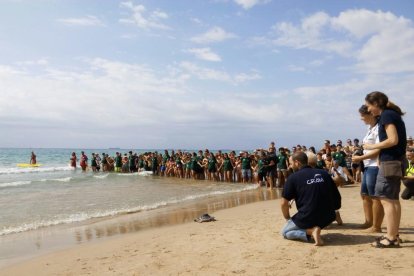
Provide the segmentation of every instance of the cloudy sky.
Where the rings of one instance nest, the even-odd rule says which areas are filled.
[[[133,0],[129,1],[99,0],[0,0],[0,147],[175,148],[247,149],[267,146],[270,141],[276,141],[277,146],[299,144],[321,146],[324,139],[337,140],[364,136],[365,130],[357,111],[367,93],[377,90],[384,92],[407,112],[404,117],[409,135],[414,135],[414,91],[414,1],[261,0]]]

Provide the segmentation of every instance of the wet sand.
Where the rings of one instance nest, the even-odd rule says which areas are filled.
[[[37,257],[0,270],[0,275],[167,275],[231,275],[235,274],[254,275],[326,275],[334,273],[340,275],[361,275],[365,274],[384,275],[412,275],[414,268],[414,219],[413,215],[414,201],[402,201],[401,237],[404,242],[399,249],[374,249],[369,245],[378,234],[367,234],[356,227],[363,222],[362,204],[359,194],[359,187],[350,186],[340,189],[343,200],[341,212],[344,226],[333,224],[321,233],[326,245],[319,248],[307,243],[284,240],[279,232],[285,222],[281,214],[278,200],[263,201],[222,210],[208,212],[217,218],[217,222],[201,223],[190,222],[183,224],[152,228],[123,235],[117,235],[105,240],[94,239],[95,242],[83,243],[68,249]],[[88,236],[83,233],[82,237]]]
[[[254,190],[237,193],[214,196],[190,201],[157,209],[91,220],[82,223],[78,223],[41,228],[36,230],[4,236],[0,236],[0,268],[35,257],[81,244],[98,242],[121,235],[147,230],[147,229],[191,222],[202,214],[207,213],[212,213],[219,210],[260,201],[276,199],[281,196],[281,190],[256,189]]]

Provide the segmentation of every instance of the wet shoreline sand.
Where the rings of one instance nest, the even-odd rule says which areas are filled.
[[[258,189],[221,195],[210,196],[206,198],[197,199],[147,211],[143,211],[96,219],[92,219],[84,222],[60,225],[42,228],[30,231],[8,235],[0,236],[0,268],[7,266],[35,257],[76,246],[81,244],[98,242],[121,235],[148,230],[149,229],[190,222],[204,213],[211,213],[223,209],[260,201],[276,199],[281,196],[281,190],[276,190],[270,191],[262,188]]]
[[[412,257],[414,253],[414,219],[412,215],[414,200],[402,201],[401,239],[405,240],[400,249],[374,249],[368,244],[379,234],[366,234],[356,226],[363,221],[362,204],[357,186],[350,186],[340,189],[343,201],[341,212],[344,222],[343,226],[332,225],[321,232],[326,245],[322,247],[316,247],[310,244],[285,240],[281,237],[279,232],[284,223],[279,206],[279,200],[269,200],[216,211],[209,213],[217,218],[217,222],[203,223],[191,222],[177,225],[151,228],[126,235],[119,235],[112,238],[91,243],[86,243],[29,260],[0,270],[0,275],[162,275],[170,275],[227,275],[232,274],[255,275],[326,275],[334,273],[341,275],[360,275],[368,273],[378,275],[412,275],[414,264]]]

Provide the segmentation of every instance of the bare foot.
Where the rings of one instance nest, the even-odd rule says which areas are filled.
[[[373,226],[374,227],[370,227],[370,228],[364,230],[363,232],[368,233],[382,233],[382,232],[381,228],[377,228]]]
[[[338,225],[343,225],[343,222],[339,212],[340,211],[336,212],[336,221]]]
[[[358,226],[358,228],[363,229],[368,229],[372,227],[372,223],[366,222]]]
[[[321,232],[321,228],[319,227],[314,227],[312,234],[313,240],[314,238],[315,244],[313,245],[317,246],[321,246],[323,245],[323,241],[320,234]]]

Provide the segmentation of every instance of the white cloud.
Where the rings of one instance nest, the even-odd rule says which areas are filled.
[[[204,44],[220,42],[230,39],[236,38],[237,37],[235,34],[227,32],[223,29],[220,27],[213,27],[205,33],[191,38],[191,42],[192,41],[196,43]]]
[[[256,71],[254,70],[248,74],[244,73],[237,74],[234,78],[236,83],[242,83],[254,80],[258,80],[262,78],[260,74]]]
[[[258,4],[264,4],[270,2],[270,0],[234,0],[235,3],[241,6],[245,9],[249,9]]]
[[[291,23],[287,22],[282,22],[275,25],[273,29],[276,33],[276,39],[274,39],[273,43],[278,46],[283,46],[292,47],[297,49],[308,48],[314,50],[333,52],[342,55],[348,55],[352,47],[352,43],[345,40],[336,40],[324,37],[325,30],[330,27],[331,21],[329,15],[323,12],[318,12],[308,17],[304,18],[299,26],[295,26]]]
[[[44,66],[49,64],[49,62],[47,58],[41,58],[37,60],[33,60],[21,61],[16,63],[17,65],[26,66]]]
[[[302,72],[307,70],[304,67],[295,65],[289,65],[288,68],[289,71],[294,72]]]
[[[225,82],[230,84],[237,85],[248,81],[260,79],[261,77],[259,73],[253,70],[250,74],[244,73],[240,73],[232,75],[224,71],[207,68],[199,66],[193,63],[187,62],[182,62],[179,67],[184,70],[185,73],[196,77],[201,80],[211,80]]]
[[[147,29],[145,30],[154,29],[160,29],[165,30],[172,29],[160,21],[163,20],[168,19],[168,14],[162,11],[157,10],[150,12],[142,5],[135,5],[129,1],[127,2],[121,2],[120,6],[127,9],[131,12],[130,17],[122,18],[118,21],[122,23],[134,25],[141,29]]]
[[[222,92],[192,88],[190,84],[200,79],[221,81],[225,83],[234,84],[262,78],[257,71],[232,75],[226,72],[201,67],[191,63],[183,63],[176,66],[169,66],[164,73],[144,65],[120,62],[97,58],[85,61],[85,68],[63,70],[55,68],[49,63],[45,74],[33,73],[10,66],[0,65],[0,83],[3,97],[9,100],[0,102],[0,131],[8,134],[0,137],[0,142],[3,146],[92,147],[106,147],[110,146],[159,148],[182,147],[190,148],[207,147],[228,147],[235,148],[256,147],[269,140],[277,139],[279,145],[289,146],[294,143],[319,146],[321,130],[330,139],[361,137],[366,127],[360,122],[357,110],[368,92],[380,89],[406,111],[414,104],[414,98],[408,93],[414,84],[414,75],[398,76],[367,75],[363,78],[327,86],[300,86],[286,91],[253,89],[243,91],[243,86],[228,87]],[[414,114],[409,112],[404,117],[409,133],[414,121]],[[22,137],[31,137],[29,145]],[[275,125],[284,127],[282,132]]]
[[[361,10],[349,10],[341,13],[338,17],[333,20],[335,26],[343,28],[359,40],[366,39],[361,48],[356,51],[357,68],[360,72],[367,73],[389,73],[414,72],[414,27],[412,21],[403,17],[398,17],[389,12]]]
[[[193,54],[198,58],[203,60],[217,62],[221,61],[221,57],[217,54],[213,52],[210,48],[192,48],[187,50],[188,52]]]
[[[276,24],[273,28],[276,34],[276,38],[272,41],[275,45],[280,46],[291,47],[297,49],[307,49],[335,53],[347,57],[353,58],[357,63],[354,69],[361,73],[393,73],[410,72],[414,71],[414,29],[412,21],[403,17],[398,17],[391,12],[373,11],[362,9],[360,10],[349,10],[342,12],[336,17],[332,17],[323,12],[316,13],[302,19],[300,24],[296,26],[289,22],[281,22]]]
[[[88,15],[88,16],[76,18],[61,18],[57,20],[59,22],[67,26],[83,26],[87,27],[100,26],[105,26],[105,24],[98,18],[96,16]]]

